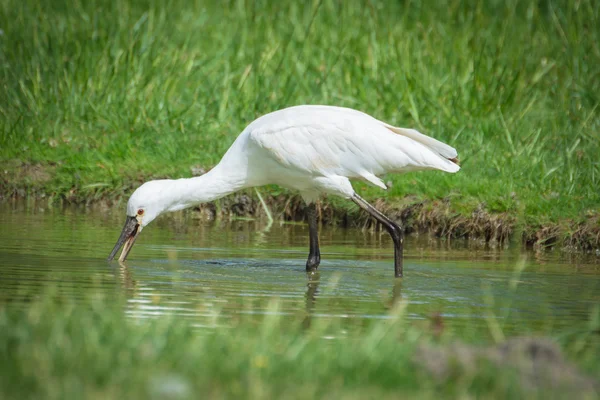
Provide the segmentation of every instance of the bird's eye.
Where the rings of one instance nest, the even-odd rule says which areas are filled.
[[[137,211],[137,215],[142,216],[144,214],[144,210],[143,209],[140,209]]]

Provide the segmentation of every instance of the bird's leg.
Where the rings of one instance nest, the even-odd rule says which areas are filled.
[[[402,227],[401,227],[355,193],[354,194],[351,199],[360,207],[367,212],[380,223],[384,226],[390,235],[394,243],[395,255],[394,261],[395,265],[395,277],[403,277],[403,250],[404,232]]]
[[[318,236],[317,217],[316,203],[312,203],[307,205],[306,210],[308,220],[309,230],[309,254],[308,259],[306,265],[306,271],[311,272],[315,271],[318,267],[320,263],[320,253]]]

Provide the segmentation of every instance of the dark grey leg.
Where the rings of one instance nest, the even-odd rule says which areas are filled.
[[[308,220],[309,228],[309,254],[308,259],[306,265],[306,271],[311,272],[315,271],[318,267],[320,263],[320,253],[318,236],[317,217],[316,203],[312,203],[306,206],[306,211]]]
[[[367,212],[380,223],[384,226],[392,238],[394,243],[395,255],[395,277],[403,277],[403,244],[404,236],[403,229],[355,193],[352,197],[352,200],[360,207]]]

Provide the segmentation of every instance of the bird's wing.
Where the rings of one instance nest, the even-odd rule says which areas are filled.
[[[253,142],[265,151],[267,155],[276,160],[283,167],[300,171],[307,175],[326,175],[361,176],[360,172],[362,164],[369,159],[366,152],[361,147],[352,131],[340,125],[340,119],[320,118],[324,116],[315,115],[311,118],[301,114],[295,114],[293,118],[271,119],[269,123],[252,127],[250,137]]]
[[[376,176],[383,173],[421,169],[445,169],[447,163],[452,164],[422,142],[407,135],[398,134],[386,124],[358,111],[342,108],[322,106],[303,106],[286,109],[261,117],[247,127],[250,140],[283,167],[296,170],[308,175],[337,175],[349,177],[360,177],[384,189],[386,185]]]

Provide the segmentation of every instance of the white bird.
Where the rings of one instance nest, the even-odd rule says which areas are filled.
[[[121,246],[124,247],[118,261],[124,261],[142,229],[162,213],[180,210],[202,203],[209,202],[245,188],[274,184],[299,191],[307,206],[310,251],[306,266],[307,271],[315,271],[320,261],[315,202],[321,194],[337,195],[353,201],[385,227],[393,239],[395,251],[395,276],[402,277],[403,229],[360,197],[353,189],[349,179],[358,177],[386,190],[386,185],[377,175],[420,170],[439,170],[454,173],[459,170],[456,150],[450,146],[412,129],[394,127],[357,110],[332,106],[302,105],[276,111],[258,118],[245,128],[215,167],[202,176],[172,180],[155,180],[143,183],[128,200],[126,222],[121,234],[107,260],[112,260]]]

